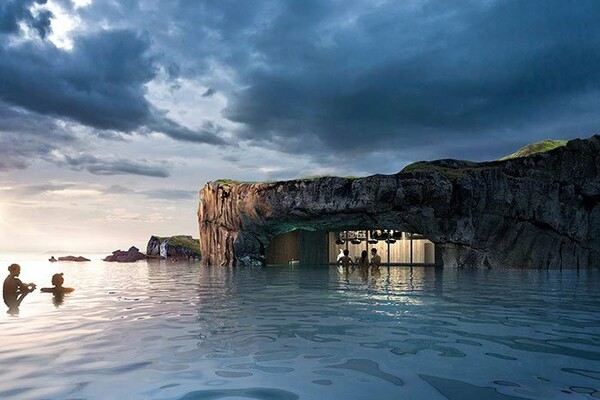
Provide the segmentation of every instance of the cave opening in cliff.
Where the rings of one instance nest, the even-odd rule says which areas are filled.
[[[382,259],[382,265],[415,266],[441,266],[442,259],[438,247],[423,235],[390,229],[371,229],[369,230],[346,230],[324,231],[295,230],[275,236],[268,245],[266,254],[267,264],[274,265],[278,264],[335,265],[340,255],[346,249],[353,261],[358,262],[362,252],[366,250],[370,258],[370,252],[374,247]]]

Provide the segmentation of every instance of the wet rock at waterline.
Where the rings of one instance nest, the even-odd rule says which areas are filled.
[[[104,258],[104,261],[115,262],[133,262],[145,259],[147,258],[146,255],[140,252],[139,249],[132,245],[127,251],[119,250],[114,251],[112,254]]]

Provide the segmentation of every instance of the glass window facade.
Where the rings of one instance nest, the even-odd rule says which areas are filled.
[[[328,232],[328,247],[329,263],[336,263],[340,252],[346,249],[349,249],[349,255],[353,260],[358,261],[363,250],[368,250],[370,259],[370,252],[372,248],[376,248],[378,253],[381,257],[382,263],[387,264],[435,264],[435,246],[433,242],[420,235],[394,230],[360,230],[356,231]]]

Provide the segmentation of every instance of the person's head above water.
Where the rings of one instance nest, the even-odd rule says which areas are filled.
[[[52,276],[51,284],[55,286],[63,286],[61,285],[65,282],[64,281],[63,273],[57,273]]]
[[[20,273],[20,265],[18,264],[11,264],[8,268],[9,273],[14,276],[18,276]]]

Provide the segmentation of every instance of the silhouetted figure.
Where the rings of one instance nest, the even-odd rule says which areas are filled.
[[[57,273],[52,276],[51,283],[55,286],[51,288],[42,288],[40,292],[48,293],[52,293],[53,295],[52,301],[55,307],[59,308],[58,307],[63,304],[64,300],[64,294],[70,293],[74,290],[73,288],[63,287],[64,280],[63,273]]]
[[[54,256],[50,256],[52,257],[47,261],[52,262],[56,262],[58,261]]]
[[[359,260],[358,265],[360,267],[361,271],[364,270],[368,269],[369,263],[367,250],[363,250],[361,253],[361,256]]]
[[[377,250],[376,248],[372,248],[371,251],[371,263],[372,271],[379,271],[379,268],[381,264],[381,257],[377,254]]]
[[[51,288],[42,288],[40,292],[58,294],[62,295],[66,293],[71,293],[75,288],[63,287],[64,280],[63,273],[57,273],[52,276],[51,283],[55,286]]]
[[[337,262],[338,266],[339,265],[341,264],[344,268],[348,268],[350,264],[355,264],[349,256],[349,250],[347,249],[343,251],[343,253],[344,254]]]
[[[339,261],[344,255],[344,253],[341,247],[339,250],[339,255],[338,253],[336,262],[340,262]]]
[[[8,268],[9,274],[4,281],[3,286],[3,300],[9,308],[7,312],[14,315],[19,313],[19,307],[26,295],[36,289],[36,285],[32,283],[24,284],[19,278],[21,267],[17,264],[11,264]]]

